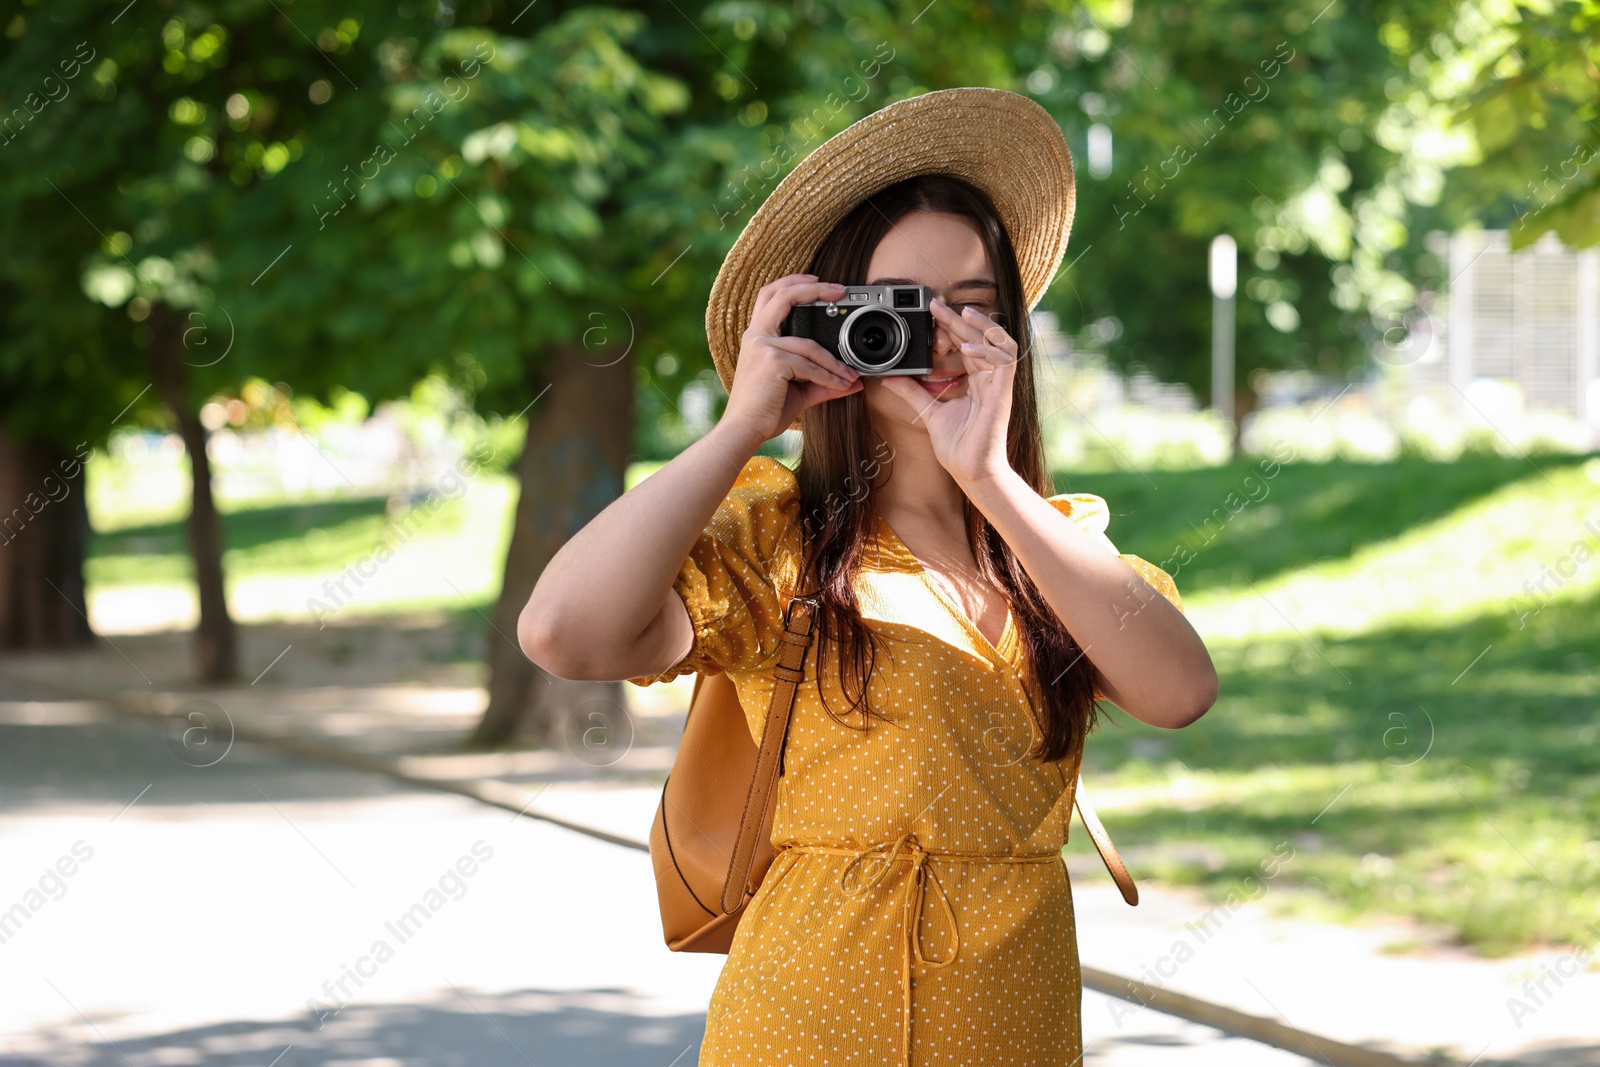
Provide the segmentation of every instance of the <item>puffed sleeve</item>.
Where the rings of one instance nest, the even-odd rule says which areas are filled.
[[[674,583],[693,623],[694,643],[686,657],[659,674],[627,679],[643,687],[687,674],[762,669],[775,663],[787,597],[792,593],[798,544],[799,492],[793,471],[773,457],[755,456],[747,463],[682,565]]]
[[[1081,529],[1095,537],[1109,553],[1117,555],[1131,566],[1141,578],[1182,612],[1183,608],[1182,600],[1172,577],[1163,569],[1134,554],[1120,552],[1106,535],[1110,514],[1106,501],[1093,493],[1058,494],[1048,498],[1049,502],[1064,514],[1073,519]],[[1096,687],[1093,694],[1095,700],[1104,699],[1105,695]]]

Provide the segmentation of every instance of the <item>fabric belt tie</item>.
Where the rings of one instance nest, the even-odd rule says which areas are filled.
[[[1007,862],[1014,863],[1063,862],[1060,851],[1026,854],[999,854],[927,849],[921,846],[914,833],[908,831],[893,841],[881,842],[863,850],[816,844],[790,844],[783,847],[801,851],[854,857],[840,877],[841,890],[851,896],[863,896],[883,879],[896,859],[909,859],[912,864],[911,876],[906,879],[902,906],[903,950],[901,958],[901,981],[903,992],[902,1063],[909,1067],[911,1044],[911,968],[913,956],[923,967],[936,968],[946,966],[957,958],[960,945],[959,929],[956,917],[937,875],[928,861],[933,858],[972,862]],[[952,934],[949,955],[942,959],[931,958],[922,951],[920,932],[928,878],[931,882]],[[859,878],[853,888],[848,882],[851,873],[865,858],[886,851],[877,872],[864,881]]]

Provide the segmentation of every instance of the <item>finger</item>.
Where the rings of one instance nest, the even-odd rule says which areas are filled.
[[[795,279],[772,283],[771,290],[763,304],[759,299],[756,309],[752,313],[750,329],[764,336],[779,336],[785,318],[795,305],[826,299],[834,299],[844,294],[845,286],[835,283]]]
[[[955,310],[938,298],[934,298],[929,305],[938,323],[943,324],[957,342],[981,339],[982,333],[981,329],[964,317],[963,313]]]
[[[859,392],[864,388],[864,383],[858,380],[843,388],[834,388],[820,383],[808,382],[801,385],[802,409],[808,408],[822,402]]]
[[[840,389],[850,386],[855,379],[835,373],[819,363],[798,354],[774,345],[778,364],[785,372],[784,376],[793,381],[815,382]]]
[[[968,307],[963,309],[962,315],[970,325],[976,327],[979,335],[978,339],[997,348],[1015,353],[1017,349],[1016,341],[1005,328],[990,317]]]
[[[810,360],[829,372],[849,380],[854,380],[860,377],[860,372],[830,352],[818,342],[811,338],[778,335],[770,339],[769,343],[775,348],[795,354]]]
[[[1017,344],[1006,329],[991,317],[969,306],[965,306],[958,312],[939,302],[935,305],[930,302],[937,315],[958,342],[983,342],[1004,350],[1017,351]]]
[[[959,347],[965,361],[970,362],[975,361],[979,369],[997,368],[1016,365],[1017,360],[1014,352],[986,342],[963,342]]]
[[[817,280],[817,276],[812,274],[791,274],[776,279],[763,286],[758,290],[755,302],[752,309],[752,326],[758,317],[765,314],[765,310],[778,290],[787,285],[796,283],[813,282]]]
[[[1003,328],[993,324],[975,340],[963,341],[957,346],[965,361],[976,357],[981,367],[997,367],[1014,365],[1018,360],[1016,343]]]
[[[968,376],[968,393],[987,390],[991,381],[998,375],[1007,388],[1015,373],[1017,362],[1013,355],[992,345],[981,343],[964,342],[957,347]]]
[[[818,276],[811,274],[790,274],[774,280],[758,289],[755,303],[753,307],[753,313],[759,311],[779,288],[787,284],[802,282],[816,281]]]
[[[925,416],[937,402],[928,395],[927,391],[904,376],[888,375],[881,379],[883,388],[904,400],[914,412],[914,421],[925,423]]]

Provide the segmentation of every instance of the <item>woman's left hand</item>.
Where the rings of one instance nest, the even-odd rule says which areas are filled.
[[[980,481],[1009,469],[1007,441],[1013,385],[1018,361],[1018,344],[1002,326],[968,306],[958,313],[936,298],[929,304],[937,324],[944,326],[958,345],[967,374],[964,396],[938,401],[908,376],[883,376],[884,387],[907,401],[918,413],[914,418],[927,428],[936,459],[960,482]]]

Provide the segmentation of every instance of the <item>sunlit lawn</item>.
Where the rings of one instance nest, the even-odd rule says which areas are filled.
[[[1203,471],[1070,475],[1059,487],[1105,496],[1114,512],[1108,534],[1119,547],[1173,570],[1191,620],[1206,639],[1222,678],[1221,700],[1202,720],[1183,731],[1156,730],[1106,706],[1117,725],[1103,725],[1091,736],[1084,779],[1136,873],[1321,914],[1402,913],[1440,922],[1483,951],[1496,954],[1543,940],[1592,945],[1600,930],[1600,642],[1600,532],[1600,474],[1600,459],[1542,456],[1530,460],[1472,456],[1455,463],[1301,464],[1265,476],[1254,461]],[[227,568],[244,618],[303,617],[328,580],[396,534],[381,499],[240,509],[227,516]],[[472,628],[498,586],[513,492],[508,479],[488,476],[437,511],[346,599],[351,615],[441,607]],[[92,592],[187,582],[181,522],[158,520],[96,538],[89,574]],[[1544,605],[1523,591],[1583,541],[1590,554]]]
[[[1229,892],[1322,913],[1401,912],[1445,924],[1482,951],[1495,954],[1542,939],[1591,945],[1600,935],[1600,622],[1600,460],[1539,457],[1535,461],[1475,458],[1452,464],[1301,465],[1247,482],[1247,467],[1177,474],[1075,475],[1070,488],[1101,494],[1117,513],[1108,532],[1121,548],[1163,563],[1184,543],[1197,553],[1176,575],[1188,614],[1209,645],[1221,677],[1221,700],[1199,723],[1180,731],[1155,731],[1119,712],[1092,735],[1084,773],[1118,842],[1160,846],[1143,869],[1162,878],[1205,885],[1222,901]],[[1583,541],[1590,555],[1543,608],[1521,588]],[[1260,500],[1217,524],[1211,544],[1195,524],[1233,492]]]
[[[498,591],[509,533],[514,482],[504,475],[483,475],[470,479],[464,491],[388,515],[387,500],[381,497],[306,503],[290,502],[242,507],[226,514],[224,564],[232,611],[242,620],[306,617],[324,609],[307,605],[312,600],[344,617],[440,608],[450,611],[487,606]],[[119,591],[142,594],[168,586],[182,588],[192,574],[182,518],[170,518],[116,529],[93,540],[87,569],[91,599]],[[379,546],[388,547],[388,558],[378,561]]]

